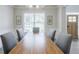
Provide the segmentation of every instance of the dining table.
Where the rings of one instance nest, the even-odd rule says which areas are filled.
[[[47,34],[43,32],[35,33],[30,32],[26,34],[21,40],[22,41],[19,41],[15,47],[8,53],[11,54],[64,54],[62,50],[57,46],[55,42],[51,40],[51,39]]]

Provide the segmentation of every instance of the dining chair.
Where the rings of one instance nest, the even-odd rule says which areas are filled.
[[[3,49],[5,54],[9,53],[16,45],[18,41],[17,38],[13,32],[8,32],[8,33],[1,35],[2,45],[3,43]]]
[[[55,42],[58,46],[65,54],[69,54],[71,45],[72,39],[71,40],[71,35],[70,34],[58,33],[60,34],[56,34],[55,38]]]
[[[51,36],[52,41],[55,41],[55,37],[56,31],[55,29],[52,34],[52,38]]]
[[[50,30],[48,33],[48,35],[51,39],[53,42],[55,39],[56,30]]]
[[[24,32],[22,29],[18,29],[16,30],[18,37],[18,41],[20,41],[27,33],[28,32]]]
[[[33,33],[39,33],[39,27],[34,27],[33,29]]]

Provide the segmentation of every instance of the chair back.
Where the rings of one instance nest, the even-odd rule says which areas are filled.
[[[2,35],[1,36],[3,47],[3,49],[5,54],[10,52],[12,48],[13,49],[15,47],[18,41],[17,38],[14,33],[10,32]]]
[[[56,29],[52,34],[52,38],[51,36],[52,41],[56,41],[55,40]]]
[[[27,32],[25,32],[21,29],[17,29],[16,31],[18,36],[18,41],[19,41],[25,36]]]
[[[49,30],[47,34],[48,34],[48,35],[51,39],[53,42],[55,39],[56,30],[52,29],[53,30]]]
[[[55,42],[62,51],[66,54],[68,54],[70,52],[71,42],[72,42],[71,35],[62,33],[58,34],[55,36]]]

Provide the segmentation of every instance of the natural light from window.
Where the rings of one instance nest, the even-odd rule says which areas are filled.
[[[39,28],[39,32],[44,32],[44,29],[45,25],[44,27],[45,21],[45,14],[43,13],[25,13],[24,16],[24,31],[27,32],[33,32],[33,29],[34,27]]]

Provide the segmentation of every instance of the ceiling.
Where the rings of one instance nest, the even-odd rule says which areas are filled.
[[[40,9],[41,8],[56,8],[58,6],[56,5],[38,5]],[[29,8],[29,5],[14,5],[14,8]],[[31,6],[35,6],[37,5],[33,5]]]

